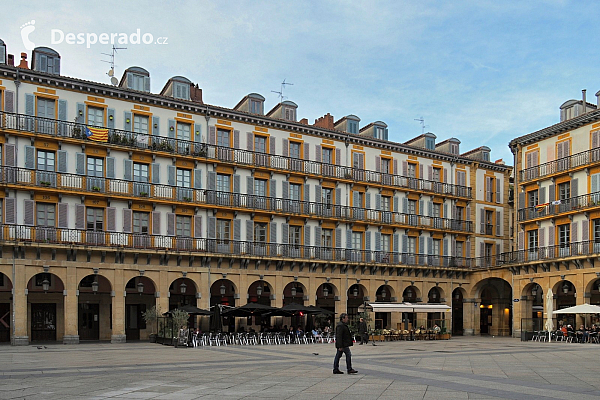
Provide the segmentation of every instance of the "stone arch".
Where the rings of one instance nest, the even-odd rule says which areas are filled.
[[[28,291],[27,298],[30,310],[28,327],[31,341],[59,341],[63,339],[65,334],[64,295],[65,286],[63,281],[58,274],[51,272],[40,272],[33,275],[28,281],[26,287]]]
[[[282,295],[283,295],[283,300],[284,305],[295,303],[296,304],[304,304],[305,298],[308,294],[306,286],[302,283],[298,281],[293,281],[287,283],[284,287]]]
[[[271,299],[274,292],[274,288],[268,281],[259,279],[251,283],[248,287],[247,293],[248,295],[248,303],[257,303],[271,306],[272,301]]]
[[[444,290],[439,286],[433,286],[429,289],[427,297],[427,303],[440,303],[444,301],[442,300],[445,300]]]
[[[375,299],[373,299],[374,301],[381,302],[393,302],[393,300],[391,300],[396,298],[396,294],[394,289],[388,284],[385,284],[378,287],[375,294]]]
[[[595,277],[597,278],[592,279],[587,283],[585,291],[586,294],[589,293],[589,304],[598,305],[600,305],[600,277]]]
[[[239,299],[239,294],[238,289],[234,282],[226,278],[216,280],[211,286],[210,293],[210,305],[221,304],[223,305],[234,306],[236,305],[236,299]]]
[[[407,302],[414,303],[418,301],[421,297],[421,292],[415,285],[411,284],[404,289],[402,293],[402,302]]]
[[[503,336],[511,336],[513,327],[512,324],[512,308],[513,304],[512,297],[513,297],[511,284],[505,280],[500,278],[493,277],[483,279],[475,284],[471,290],[471,295],[479,312],[474,312],[474,332],[484,335]]]

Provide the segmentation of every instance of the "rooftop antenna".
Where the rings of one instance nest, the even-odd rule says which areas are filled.
[[[110,57],[110,61],[104,60],[100,60],[103,62],[109,63],[111,67],[107,74],[110,78],[111,80],[111,84],[116,87],[118,83],[118,79],[114,76],[114,69],[115,65],[114,61],[115,55],[117,52],[117,50],[128,49],[126,48],[118,48],[114,46],[114,44],[113,43],[111,53],[100,53]]]
[[[287,83],[285,78],[281,84],[281,86],[280,91],[270,91],[277,94],[280,99],[280,104],[285,98],[286,100],[287,96],[283,96],[283,93],[285,85],[293,85],[293,83]]]
[[[425,128],[427,128],[430,126],[426,125],[425,126],[425,121],[423,117],[422,116],[418,119],[414,119],[415,121],[419,121],[422,126],[422,134],[424,134]]]

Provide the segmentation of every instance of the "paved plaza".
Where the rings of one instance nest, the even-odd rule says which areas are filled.
[[[333,344],[207,347],[194,349],[178,348],[141,342],[124,344],[92,343],[67,346],[54,343],[40,349],[36,346],[18,347],[0,346],[0,399],[321,399],[489,399],[496,398],[519,399],[600,399],[600,345],[582,344],[521,342],[513,338],[458,337],[448,341],[387,342],[353,347],[353,363],[358,375],[332,375],[332,363],[335,350]]]

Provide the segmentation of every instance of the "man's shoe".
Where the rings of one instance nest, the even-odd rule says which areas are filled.
[[[355,374],[359,372],[353,369],[351,369],[347,371],[349,375],[350,374]]]
[[[344,374],[342,371],[338,370],[333,370],[333,374]]]

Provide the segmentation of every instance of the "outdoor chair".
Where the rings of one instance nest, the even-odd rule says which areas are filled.
[[[588,342],[590,343],[594,343],[598,344],[599,342],[599,337],[598,332],[591,332],[589,333]]]

